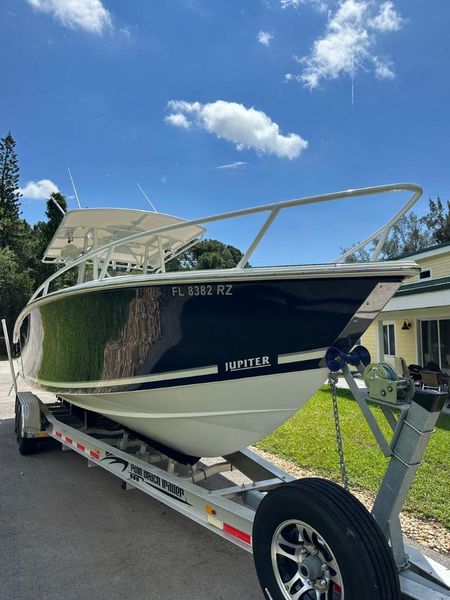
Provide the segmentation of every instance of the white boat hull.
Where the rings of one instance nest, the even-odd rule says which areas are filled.
[[[276,374],[226,381],[197,384],[123,393],[108,393],[85,395],[62,395],[66,400],[82,408],[100,413],[141,434],[181,452],[195,456],[223,456],[250,445],[271,432],[291,417],[316,391],[325,382],[327,375],[326,367],[297,372]]]

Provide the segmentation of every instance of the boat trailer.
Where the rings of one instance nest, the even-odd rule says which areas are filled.
[[[36,451],[42,438],[53,438],[62,445],[62,449],[76,452],[86,459],[90,467],[102,467],[121,479],[123,490],[138,489],[253,554],[265,600],[450,600],[450,571],[404,543],[399,517],[400,512],[447,395],[434,390],[420,391],[391,372],[386,365],[367,364],[367,357],[361,349],[347,355],[334,347],[327,354],[327,363],[334,372],[341,371],[382,451],[390,460],[370,514],[355,497],[342,487],[325,479],[309,478],[298,480],[248,449],[217,459],[194,459],[150,443],[106,418],[77,408],[60,399],[52,404],[44,404],[33,392],[19,392],[5,326],[4,328],[14,387],[16,391],[15,429],[20,452],[28,455]],[[379,405],[392,431],[391,440],[386,439],[370,409],[370,402]],[[359,389],[349,364],[365,377],[368,389]]]

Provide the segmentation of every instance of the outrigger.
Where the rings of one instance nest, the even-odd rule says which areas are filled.
[[[398,377],[388,365],[370,363],[368,352],[360,346],[347,354],[334,346],[327,351],[325,360],[330,373],[341,371],[384,455],[389,458],[389,463],[370,514],[352,494],[342,487],[325,479],[309,478],[298,480],[248,449],[238,451],[215,460],[200,461],[155,443],[98,414],[85,410],[58,399],[54,404],[44,404],[35,393],[19,391],[5,321],[3,327],[16,397],[15,425],[19,450],[23,455],[38,451],[41,438],[51,437],[88,460],[88,466],[100,466],[120,478],[124,489],[137,488],[253,554],[256,569],[264,596],[268,600],[445,600],[450,598],[450,571],[404,543],[399,515],[447,395],[433,390],[415,390],[413,382]],[[370,402],[380,406],[392,431],[392,439],[386,439],[370,409]],[[349,365],[364,377],[368,390],[358,388]],[[245,477],[245,482],[234,483],[223,474],[233,477],[232,470]]]

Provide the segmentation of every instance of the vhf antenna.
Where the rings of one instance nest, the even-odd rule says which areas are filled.
[[[68,171],[71,182],[78,206],[79,210],[80,209],[82,208],[80,202],[75,185],[70,169],[69,167],[68,170]]]
[[[56,206],[63,215],[67,214],[66,213],[59,203],[57,201],[53,196],[53,194],[51,194],[50,197],[50,199]]]
[[[144,191],[138,182],[137,185],[137,186],[149,203],[152,208],[154,212],[158,212],[156,208],[148,196]]]

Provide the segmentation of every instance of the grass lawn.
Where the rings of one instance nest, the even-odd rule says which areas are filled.
[[[259,448],[288,459],[325,477],[341,478],[336,448],[334,423],[330,388],[325,385],[314,397],[287,422],[270,435],[257,443]],[[432,518],[450,529],[450,417],[441,415],[436,427],[436,432],[431,438],[423,463],[420,467],[406,501],[405,509],[419,517]],[[339,407],[344,449],[350,482],[368,490],[376,491],[380,483],[388,462],[384,457],[375,440],[356,402],[349,391],[339,389]],[[372,404],[373,412],[386,435],[390,430],[380,409]]]

